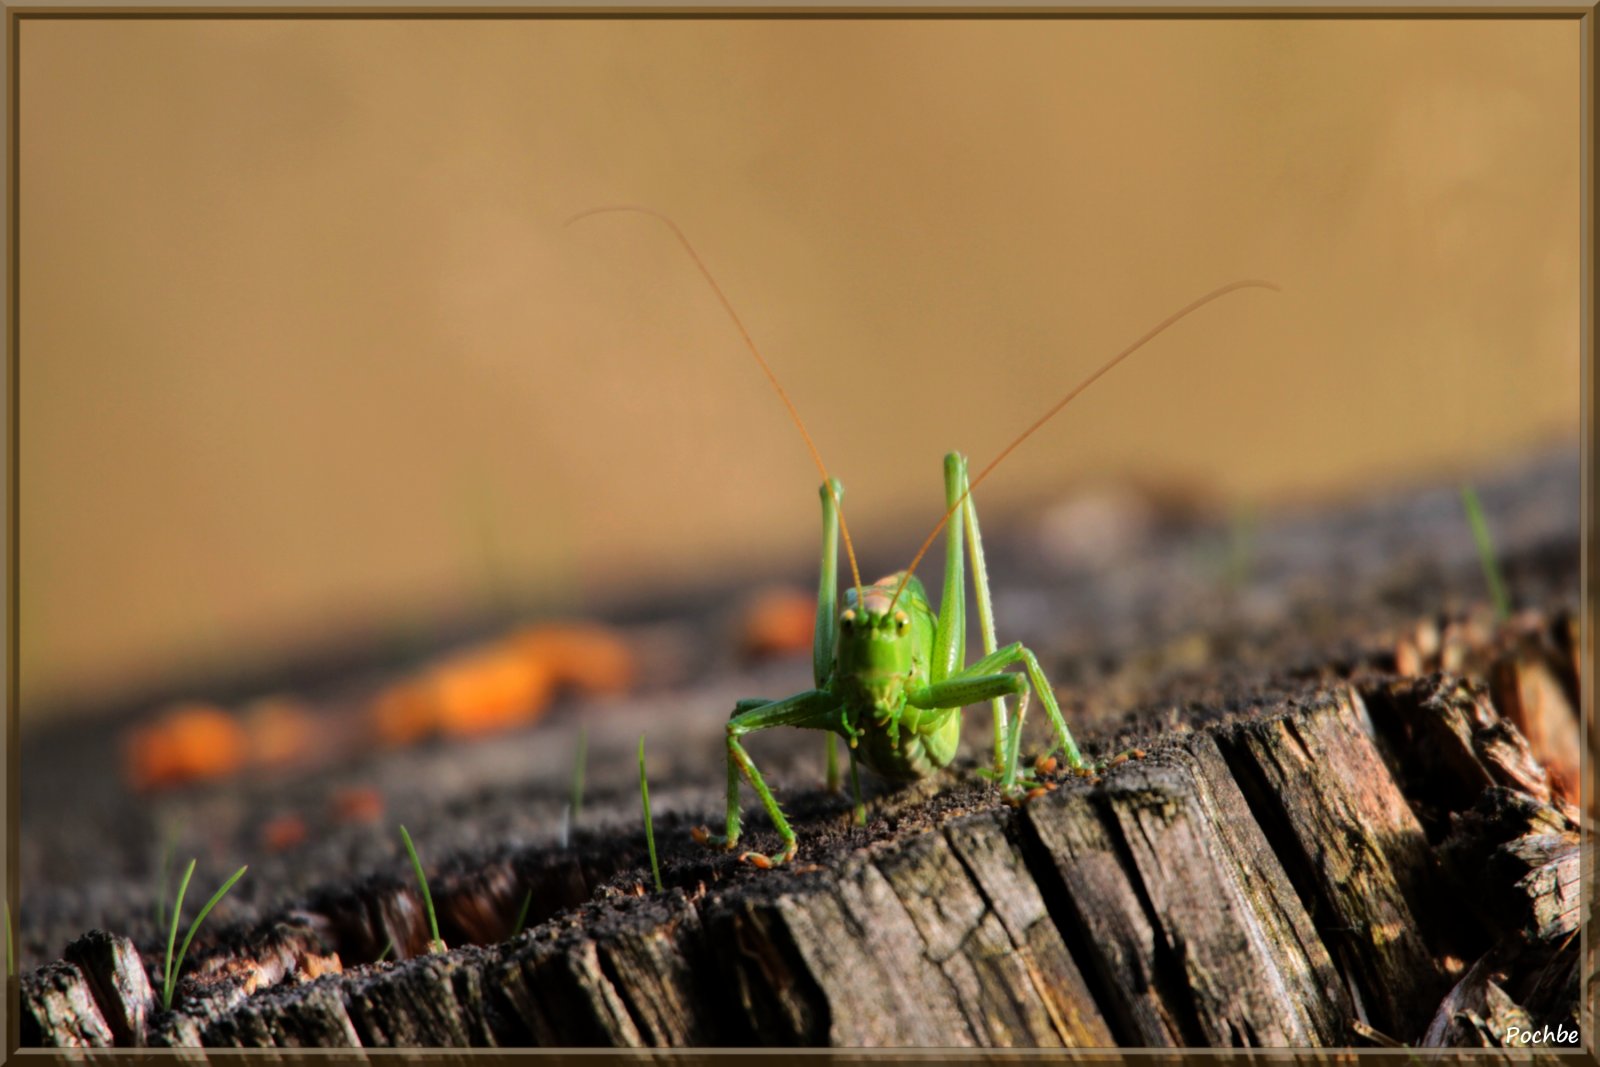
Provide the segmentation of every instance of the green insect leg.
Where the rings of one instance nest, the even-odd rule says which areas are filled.
[[[1027,689],[1027,680],[1016,673],[1003,673],[997,670],[980,672],[979,668],[992,658],[987,657],[967,670],[945,680],[907,694],[907,703],[912,707],[929,710],[935,709],[954,710],[1002,696],[1020,694]],[[929,724],[936,729],[941,723],[934,722]]]
[[[1056,735],[1058,744],[1069,767],[1074,770],[1084,769],[1083,757],[1068,728],[1050,685],[1032,651],[1022,647],[1021,654],[1026,667],[1032,689],[1038,695]],[[1016,772],[1014,759],[1010,769],[1013,776]],[[1019,721],[1017,732],[1020,736],[1020,725]]]
[[[857,826],[864,826],[866,822],[866,813],[861,791],[856,750],[852,747],[849,751],[850,757],[850,772],[851,782],[854,799],[854,821]]]
[[[832,730],[839,722],[839,707],[833,695],[824,690],[810,690],[776,702],[740,701],[727,725],[728,787],[725,836],[704,834],[704,840],[731,850],[736,847],[741,833],[741,817],[739,803],[739,780],[741,776],[755,789],[782,840],[783,848],[779,854],[771,857],[749,852],[745,855],[761,867],[780,864],[792,858],[797,846],[796,839],[776,800],[757,767],[740,742],[740,738],[751,732],[781,726]]]
[[[936,684],[961,671],[965,662],[965,642],[966,634],[963,547],[965,524],[958,520],[947,523],[945,530],[946,555],[944,583],[938,610],[933,649],[929,667],[929,682]],[[960,454],[952,452],[946,455],[944,462],[946,500],[947,509],[955,507],[966,482],[965,460]]]
[[[727,762],[726,808],[726,835],[704,834],[703,839],[706,843],[730,849],[735,847],[740,833],[739,808],[740,766],[730,753]],[[734,710],[730,717],[730,733],[733,722],[756,710],[767,707],[774,703],[763,698],[750,698],[737,702]]]
[[[821,563],[814,631],[813,662],[814,685],[819,689],[825,688],[833,668],[835,631],[837,610],[837,570],[839,531],[839,509],[844,487],[837,479],[830,479],[820,487],[823,527]],[[826,742],[826,784],[829,792],[837,792],[839,787],[839,770],[835,738],[830,733]]]
[[[953,677],[910,695],[909,702],[918,707],[957,707],[1010,694],[1021,694],[1029,685],[1043,705],[1066,761],[1073,770],[1083,769],[1085,765],[1080,752],[1066,724],[1052,690],[1034,654],[1019,643],[1013,643],[984,657]],[[1017,778],[1017,754],[1022,723],[1020,714],[1009,730],[1009,742],[1003,749],[1002,788],[1009,790],[1015,787]],[[997,673],[1019,662],[1025,667],[1026,681],[1014,674]]]
[[[946,482],[947,508],[954,506],[955,499],[963,499],[961,522],[965,529],[973,576],[975,599],[984,656],[992,655],[998,650],[991,593],[974,499],[969,490],[967,461],[957,453],[946,457]],[[1008,712],[1004,698],[998,696],[992,700],[995,772],[1003,773],[1008,764],[1003,739],[1007,733]],[[953,498],[950,472],[952,456],[958,463],[958,484]],[[1023,711],[1019,707],[1019,719]]]
[[[1018,765],[1022,733],[1028,706],[1028,693],[1026,690],[1020,695],[1016,718],[1012,722],[1007,737],[1004,760],[999,772],[1002,789],[1009,791],[1014,787],[1019,773]],[[1009,777],[1005,773],[1007,769],[1011,770]]]
[[[1063,756],[1069,768],[1076,770],[1085,769],[1085,763],[1062,714],[1051,687],[1042,670],[1034,653],[1019,643],[1015,643],[1000,651],[1022,661],[1031,687],[1043,705]],[[1015,785],[1017,774],[1017,756],[1022,728],[1022,716],[1020,712],[1014,728],[1015,737],[1009,748],[1002,788],[1010,788]]]

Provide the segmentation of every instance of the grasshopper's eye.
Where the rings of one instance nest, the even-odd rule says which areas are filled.
[[[901,634],[905,633],[909,625],[910,620],[906,612],[902,611],[895,612],[894,619],[896,626],[897,632]]]
[[[847,633],[852,631],[854,622],[856,618],[856,612],[852,609],[847,609],[841,616],[840,622],[842,630]]]

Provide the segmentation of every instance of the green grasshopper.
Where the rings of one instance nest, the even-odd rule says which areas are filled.
[[[567,221],[607,212],[630,211],[651,215],[668,225],[715,292],[795,422],[820,473],[823,538],[813,653],[813,688],[779,700],[739,700],[726,724],[727,796],[725,834],[715,835],[702,826],[693,834],[700,842],[734,850],[741,836],[740,779],[753,786],[782,841],[782,851],[772,856],[746,851],[740,858],[764,869],[793,859],[798,842],[774,795],[741,742],[747,734],[776,727],[815,728],[846,739],[856,823],[865,823],[858,764],[863,763],[886,779],[912,782],[950,765],[959,745],[962,708],[990,701],[994,727],[993,777],[1004,795],[1014,799],[1028,777],[1019,772],[1019,747],[1030,687],[1044,707],[1055,737],[1041,764],[1059,749],[1070,771],[1092,775],[1117,759],[1086,763],[1067,726],[1053,692],[1034,653],[1018,642],[998,648],[986,565],[972,492],[1010,453],[1102,375],[1180,319],[1229,292],[1246,287],[1278,289],[1271,283],[1245,279],[1220,287],[1174,313],[1073,388],[972,479],[965,456],[952,452],[944,458],[945,513],[906,568],[863,587],[841,503],[844,487],[829,474],[799,414],[727,298],[683,232],[669,218],[647,208],[620,206],[591,209]],[[937,613],[914,572],[936,538],[947,527],[944,585]],[[966,664],[965,554],[970,561],[984,655]],[[837,566],[841,531],[854,580],[839,609]],[[833,740],[827,743],[831,786],[836,776]],[[1016,718],[1009,717],[1006,697],[1019,698]]]

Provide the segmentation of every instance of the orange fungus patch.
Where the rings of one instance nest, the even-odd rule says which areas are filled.
[[[743,614],[740,629],[740,644],[746,655],[755,658],[765,658],[796,653],[810,649],[813,645],[817,601],[814,595],[789,588],[774,588],[759,593],[750,600]]]
[[[511,635],[507,643],[528,659],[541,665],[554,685],[571,687],[585,693],[605,695],[624,692],[631,688],[636,675],[636,664],[632,649],[622,637],[609,628],[594,623],[550,623],[525,628]]]
[[[376,822],[383,817],[385,806],[382,795],[375,789],[368,787],[348,787],[336,791],[331,798],[331,807],[334,820],[341,822]]]
[[[260,832],[260,838],[264,847],[270,851],[281,852],[292,848],[304,842],[307,836],[307,827],[303,819],[293,814],[286,814],[272,818],[262,825]]]
[[[390,686],[379,692],[371,705],[370,718],[374,732],[380,741],[390,746],[405,746],[419,741],[434,731],[436,718],[431,694],[427,685],[420,679],[409,679]]]
[[[446,733],[458,736],[474,736],[496,732],[529,722],[541,715],[549,702],[553,679],[543,663],[507,648],[465,654],[438,667],[430,673],[430,689],[438,727]]]
[[[255,764],[267,767],[280,767],[292,765],[300,761],[312,751],[316,729],[312,715],[301,703],[289,698],[275,697],[256,701],[244,712],[244,725],[247,735],[250,757]]]
[[[380,742],[395,746],[409,745],[436,733],[462,737],[487,735],[530,723],[542,716],[556,691],[567,686],[592,695],[622,692],[631,686],[636,673],[633,651],[620,636],[600,625],[563,623],[527,627],[495,642],[454,655],[380,692],[369,709],[371,726]]]
[[[174,706],[152,724],[132,730],[125,739],[125,773],[128,781],[135,789],[149,789],[175,785],[190,781],[219,778],[233,773],[243,765],[247,750],[245,731],[236,719],[218,707],[200,702]]]

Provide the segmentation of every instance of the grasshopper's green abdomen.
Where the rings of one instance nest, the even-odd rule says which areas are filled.
[[[892,739],[890,731],[883,727],[867,724],[857,749],[857,757],[876,773],[891,780],[912,781],[927,777],[953,761],[959,743],[961,722],[958,714],[948,714],[927,734],[908,729],[902,721],[897,740]]]

